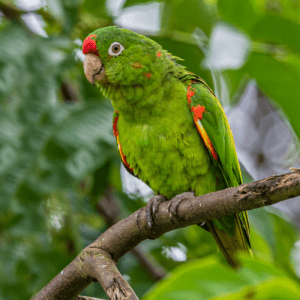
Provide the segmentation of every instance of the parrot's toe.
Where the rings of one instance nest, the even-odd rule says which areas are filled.
[[[174,197],[169,203],[167,208],[169,212],[169,217],[172,222],[175,222],[175,218],[177,217],[177,209],[180,203],[184,200],[186,200],[190,198],[195,197],[194,193],[192,192],[186,192],[184,193],[183,193]]]
[[[167,200],[166,199],[164,196],[160,195],[158,195],[151,197],[151,198],[148,202],[146,208],[146,216],[148,224],[149,227],[152,228],[154,223],[154,219],[156,214],[158,210],[159,204]]]

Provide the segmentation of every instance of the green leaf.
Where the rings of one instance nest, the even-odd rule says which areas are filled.
[[[82,5],[82,9],[98,17],[99,18],[107,18],[108,16],[108,12],[106,6],[106,0],[101,0],[96,2],[92,0],[85,0]]]
[[[206,1],[200,0],[189,0],[187,6],[187,2],[182,0],[166,0],[163,6],[162,19],[162,24],[161,28],[163,32],[167,34],[171,37],[172,35],[172,31],[177,32],[191,33],[194,32],[195,28],[198,27],[207,34],[210,32],[212,26],[213,18],[215,11],[212,7],[206,4]]]
[[[112,145],[115,145],[115,139],[112,134],[111,127],[112,129],[112,119],[113,109],[107,100],[107,103],[103,102],[99,105],[99,103],[93,105],[89,105],[84,107],[78,111],[73,113],[70,117],[64,120],[54,137],[54,139],[60,145],[67,148],[70,147],[74,148],[81,147],[85,147],[92,150],[97,148],[96,143],[100,140],[104,141]]]
[[[208,258],[186,263],[175,269],[169,277],[160,281],[156,286],[157,287],[148,293],[142,300],[162,299],[160,300],[183,299],[210,299],[220,293],[228,292],[233,290],[237,290],[247,284],[248,281],[242,278],[232,270],[221,265],[216,258],[212,257]]]
[[[242,68],[243,69],[233,70],[226,70],[222,73],[226,82],[229,94],[229,99],[232,105],[235,105],[240,99],[243,93],[248,82],[249,77],[248,79],[245,75],[244,69]],[[251,176],[244,173],[243,174],[243,182],[245,183],[253,181],[249,176]]]
[[[241,251],[238,255],[242,268],[239,269],[238,273],[239,277],[243,278],[248,281],[248,284],[257,284],[263,281],[271,278],[280,277],[288,277],[289,274],[280,268],[276,266],[273,262],[266,261],[259,258],[253,258],[242,252]]]
[[[265,243],[267,243],[271,250],[272,252],[271,259],[272,261],[275,255],[276,239],[274,231],[274,225],[272,217],[272,214],[268,213],[265,208],[260,208],[258,209],[252,210],[248,212],[248,214],[251,226],[253,226],[258,235],[262,238]],[[254,248],[256,247],[253,244],[253,250],[255,255],[255,251],[258,251],[257,255],[262,250]]]
[[[253,229],[251,232],[251,241],[253,236],[253,242],[252,246],[254,255],[269,261],[273,261],[275,265],[286,271],[293,276],[295,276],[290,260],[291,251],[298,237],[298,232],[296,228],[288,218],[276,208],[272,207],[256,209],[248,212],[250,223]],[[253,235],[253,231],[256,233]]]
[[[281,299],[290,300],[296,300],[300,298],[300,291],[299,287],[296,283],[291,280],[287,278],[276,278],[269,280],[265,281],[256,286],[245,287],[239,292],[230,293],[225,296],[217,297],[212,298],[212,300],[230,300],[250,299],[261,300],[271,299],[274,300],[283,300]]]
[[[271,263],[261,260],[256,260],[244,253],[240,253],[239,257],[242,267],[236,271],[221,265],[215,258],[211,257],[183,264],[174,270],[170,276],[160,281],[142,300],[160,299],[164,300],[183,299],[242,299],[249,299],[240,297],[240,295],[256,295],[259,297],[253,299],[286,299],[282,294],[287,291],[284,287],[290,287],[292,292],[289,299],[297,299],[296,296],[299,297],[300,289],[296,282],[290,278],[288,274],[275,266]],[[278,288],[274,287],[278,283]]]
[[[300,139],[300,124],[299,119],[300,103],[299,99],[300,91],[300,74],[290,65],[282,61],[280,61],[266,54],[256,53],[252,53],[245,67],[246,71],[255,79],[260,87],[270,98],[274,100],[285,113],[297,135]]]
[[[60,111],[66,110],[57,121],[61,120],[59,126],[56,126],[55,130],[45,146],[37,166],[39,171],[34,173],[31,179],[37,183],[38,181],[38,188],[41,192],[46,193],[52,192],[56,189],[71,187],[90,172],[106,163],[111,158],[113,154],[117,154],[115,143],[115,139],[112,133],[112,116],[113,110],[108,101],[97,102],[84,105],[79,105],[72,107],[61,106]]]
[[[219,0],[218,3],[218,10],[221,16],[224,20],[233,24],[247,31],[252,25],[256,18],[256,15],[250,0],[242,0],[244,1],[236,0]]]
[[[293,51],[300,53],[300,26],[296,23],[282,17],[278,15],[268,15],[263,17],[260,21],[257,22],[251,30],[250,34],[254,40],[263,42],[280,44],[282,45],[286,45]]]
[[[14,64],[21,65],[23,64],[23,59],[30,51],[30,41],[22,28],[15,26],[10,26],[2,31],[0,35],[1,42],[0,45],[0,54],[1,52],[0,61],[4,62],[13,61]],[[19,50],[22,49],[22,51]]]
[[[275,252],[275,261],[276,265],[280,267],[287,272],[296,277],[294,273],[294,270],[290,259],[291,255],[291,251],[293,248],[295,243],[298,239],[298,231],[290,219],[289,223],[286,216],[278,209],[271,207],[267,207],[267,210],[271,212],[274,224],[274,229],[276,241]]]

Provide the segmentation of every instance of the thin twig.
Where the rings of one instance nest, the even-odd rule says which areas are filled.
[[[13,23],[17,24],[23,28],[30,37],[31,35],[32,37],[33,33],[26,25],[22,18],[22,15],[26,14],[27,12],[23,10],[18,8],[14,5],[10,4],[6,4],[2,2],[0,2],[0,10],[3,13],[5,17]]]
[[[0,3],[0,9],[6,18],[10,20],[11,22],[15,22],[20,25],[22,26],[23,24],[21,21],[21,15],[27,12],[25,11],[20,9],[16,6],[12,4],[8,4],[1,2]]]
[[[69,83],[64,80],[62,80],[60,89],[64,100],[66,102],[76,102],[78,98],[74,89]]]

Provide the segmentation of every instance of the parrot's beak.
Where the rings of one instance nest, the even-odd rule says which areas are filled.
[[[85,57],[83,64],[84,72],[87,79],[92,85],[95,85],[95,81],[100,81],[104,79],[105,75],[105,69],[99,57],[93,54],[86,54]]]

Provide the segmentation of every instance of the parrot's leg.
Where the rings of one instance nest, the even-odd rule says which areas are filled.
[[[169,216],[170,220],[174,222],[175,221],[175,217],[177,217],[177,209],[179,205],[183,200],[187,200],[196,196],[194,194],[193,192],[186,192],[181,194],[180,194],[174,197],[169,203],[167,208],[169,212]]]
[[[147,204],[146,209],[146,216],[148,224],[149,227],[152,228],[154,223],[155,214],[156,214],[158,210],[159,204],[167,200],[166,199],[164,196],[160,195],[156,195],[156,196],[151,197]]]

